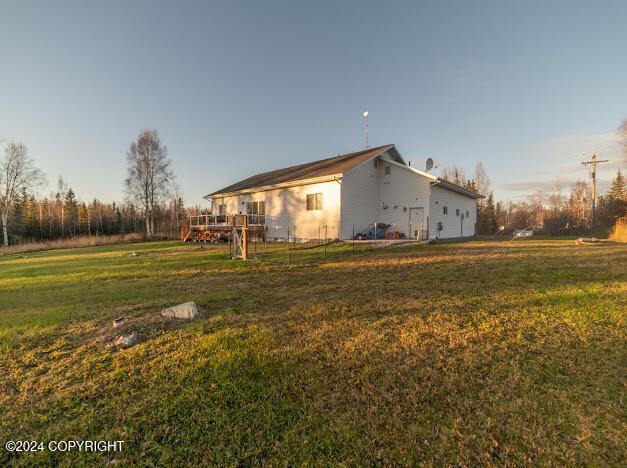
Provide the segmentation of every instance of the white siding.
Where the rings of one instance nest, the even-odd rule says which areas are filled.
[[[324,237],[326,229],[328,238],[338,238],[340,218],[340,198],[341,186],[338,181],[326,182],[272,190],[215,199],[213,210],[216,215],[219,203],[227,203],[226,214],[246,214],[246,203],[254,201],[265,201],[266,222],[269,238],[285,238],[287,234],[287,228],[290,227],[290,236],[302,239],[316,239],[320,236]],[[323,210],[306,210],[306,204],[307,194],[322,193],[323,201]]]
[[[410,231],[410,209],[415,208],[423,208],[423,227],[426,231],[430,208],[430,179],[415,172],[411,169],[388,161],[395,161],[385,152],[377,162],[376,168],[373,160],[345,173],[342,182],[342,201],[341,206],[342,238],[350,238],[354,229],[355,233],[363,231],[377,222],[393,225],[398,231],[403,233],[409,238],[413,238],[414,233]],[[413,226],[413,230],[421,228],[419,226]],[[389,167],[389,174],[386,174],[386,167]]]
[[[423,208],[423,228],[427,230],[427,219],[429,215],[429,202],[430,192],[429,179],[413,171],[407,167],[400,167],[382,160],[380,165],[381,185],[380,221],[393,226],[400,232],[404,233],[409,238],[414,238],[414,232],[410,232],[410,209],[415,208]],[[390,166],[389,175],[384,174],[386,166]],[[411,230],[420,229],[420,226],[414,225]]]
[[[361,232],[378,221],[380,200],[380,184],[379,167],[375,168],[375,164],[372,160],[344,173],[342,181],[341,194],[341,238],[346,239],[352,238],[353,228],[355,233]]]
[[[476,200],[448,189],[436,186],[431,186],[431,214],[429,220],[429,238],[453,238],[473,236],[475,234],[476,216]],[[442,222],[443,230],[438,232],[437,228],[438,222]],[[448,214],[443,214],[445,205],[448,209]],[[461,216],[462,212],[464,214],[463,227],[463,233]],[[460,209],[460,216],[456,215],[456,209]],[[467,210],[470,217],[465,217]]]
[[[264,201],[269,238],[285,238],[290,226],[290,236],[303,240],[324,237],[333,238],[350,239],[353,233],[362,232],[377,222],[390,224],[409,238],[414,238],[415,230],[420,228],[418,219],[410,229],[410,214],[422,211],[423,228],[428,230],[429,238],[449,238],[474,235],[476,220],[476,200],[448,189],[431,185],[432,179],[427,175],[421,174],[410,168],[394,163],[389,154],[383,153],[376,162],[371,160],[344,173],[341,179],[331,181],[214,199],[213,212],[217,214],[219,204],[226,203],[226,215],[246,214],[246,203],[252,201]],[[307,194],[323,193],[323,210],[307,211],[306,206]],[[461,213],[465,215],[467,210],[469,215],[464,217],[462,233]],[[437,231],[437,222],[442,222],[443,230]],[[443,214],[443,206],[448,206],[448,214]],[[389,165],[389,174],[384,173]],[[458,208],[461,215],[455,215]]]

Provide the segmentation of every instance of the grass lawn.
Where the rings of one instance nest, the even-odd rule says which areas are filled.
[[[121,453],[44,452],[13,454],[0,447],[0,464],[103,464],[109,461],[150,465],[283,463],[474,465],[568,464],[622,465],[626,463],[627,418],[625,402],[627,375],[627,245],[611,244],[576,246],[573,240],[526,240],[513,242],[481,241],[387,248],[310,265],[290,266],[228,260],[223,247],[202,247],[169,242],[72,249],[0,257],[0,444],[8,440],[125,440]],[[149,320],[164,306],[194,299],[206,314],[191,323],[173,326]],[[106,347],[111,319],[124,314],[144,339],[137,347],[119,351]]]

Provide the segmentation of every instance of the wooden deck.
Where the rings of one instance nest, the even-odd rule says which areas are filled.
[[[244,228],[250,233],[254,233],[257,235],[266,233],[265,216],[261,215],[199,215],[190,217],[181,232],[181,240],[184,242],[213,242],[221,240],[227,240],[234,230],[240,232]]]

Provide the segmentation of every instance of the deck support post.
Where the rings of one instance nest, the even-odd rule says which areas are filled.
[[[248,241],[247,237],[248,229],[248,216],[243,217],[242,231],[242,235],[241,240],[242,244],[241,248],[242,254],[242,259],[244,260],[248,259]]]

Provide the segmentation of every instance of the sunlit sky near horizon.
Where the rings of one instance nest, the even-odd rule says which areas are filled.
[[[363,148],[363,110],[369,110],[369,141],[372,147],[394,142],[407,161],[420,168],[427,157],[433,157],[440,166],[460,164],[469,176],[476,161],[484,162],[497,199],[520,199],[537,190],[551,191],[558,179],[564,188],[588,175],[579,163],[595,152],[612,162],[598,169],[602,191],[625,159],[615,131],[622,119],[627,118],[627,1],[447,1],[443,2],[233,1],[121,1],[91,2],[63,2],[1,1],[0,138],[24,142],[48,178],[47,194],[60,174],[82,199],[122,200],[127,147],[143,128],[155,128],[165,142],[187,205],[205,204],[201,196],[250,175]]]

